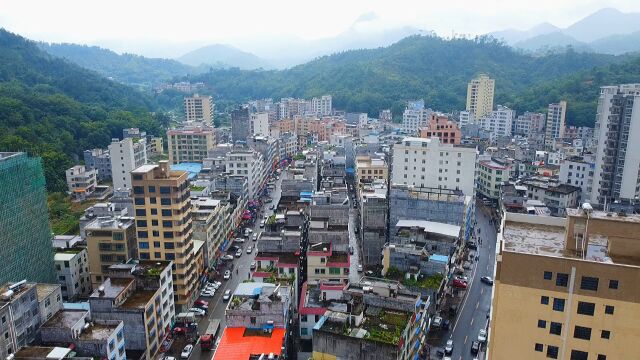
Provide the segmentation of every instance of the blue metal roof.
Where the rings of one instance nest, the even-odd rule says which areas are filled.
[[[202,164],[198,163],[178,163],[180,164],[175,164],[170,166],[171,170],[176,171],[185,171],[189,173],[188,178],[191,179],[195,178],[202,168]]]
[[[445,255],[434,254],[429,257],[429,261],[433,261],[438,262],[447,263],[449,258]]]

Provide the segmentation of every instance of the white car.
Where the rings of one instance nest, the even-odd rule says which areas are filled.
[[[263,219],[260,223],[259,227],[262,228],[266,227],[265,226],[265,222]]]
[[[223,277],[225,281],[226,280],[229,280],[231,276],[231,272],[230,270],[226,270]]]
[[[229,255],[225,255],[221,258],[224,260],[229,261],[234,259],[233,256]]]
[[[251,254],[253,250],[252,246],[248,246],[250,247],[247,247],[246,252],[247,254]]]
[[[205,288],[200,294],[201,297],[214,297],[215,295],[215,291],[206,290]]]
[[[482,343],[486,342],[487,338],[487,333],[485,329],[481,329],[479,332],[478,337],[478,342]]]
[[[211,286],[215,288],[217,290],[222,284],[221,282],[217,281],[213,282],[209,282],[207,285],[207,286]]]
[[[362,272],[363,270],[363,266],[360,264],[358,264],[357,268],[357,272]]]
[[[237,258],[240,258],[242,255],[242,249],[238,249],[235,254],[236,259]]]
[[[252,270],[256,269],[257,266],[256,261],[252,261],[250,264],[250,269]]]
[[[207,313],[203,310],[199,308],[191,308],[187,311],[192,312],[197,316],[205,316],[206,314]]]
[[[229,289],[225,291],[223,297],[223,301],[229,301],[229,300],[231,296],[231,289],[230,291]]]
[[[241,244],[245,242],[245,239],[243,238],[235,238],[234,241],[234,243],[239,243]]]
[[[448,339],[450,340],[447,340],[445,348],[445,354],[447,355],[451,355],[453,350],[454,344],[452,339]]]
[[[193,349],[193,345],[189,344],[188,346],[187,344],[181,353],[181,358],[183,359],[187,359],[191,356]]]
[[[254,233],[252,236],[252,240],[254,241],[257,241],[258,239],[258,234]]]

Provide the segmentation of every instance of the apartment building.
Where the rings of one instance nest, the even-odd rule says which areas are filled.
[[[466,111],[473,112],[476,119],[482,118],[493,110],[494,96],[495,84],[495,80],[490,78],[485,74],[480,74],[477,78],[473,79],[468,83],[467,92]]]
[[[359,228],[362,232],[361,236],[362,242],[361,262],[364,267],[369,268],[381,265],[381,257],[380,252],[387,239],[388,202],[386,181],[375,181],[371,184],[367,184],[358,189],[360,220]]]
[[[311,112],[317,116],[327,116],[332,115],[332,95],[324,95],[318,98],[314,97],[311,101]]]
[[[577,156],[569,158],[563,160],[560,166],[559,179],[561,183],[575,186],[581,188],[580,197],[580,203],[591,201],[591,195],[593,187],[593,182],[595,166],[595,159],[593,155],[586,155],[581,157]]]
[[[212,96],[201,96],[197,94],[193,96],[184,98],[184,104],[185,120],[188,122],[200,122],[207,126],[213,126],[214,114],[214,102]]]
[[[420,128],[427,126],[429,118],[433,112],[433,110],[428,108],[428,109],[412,107],[409,107],[404,110],[403,114],[402,123],[402,129],[404,133],[411,135],[417,134]]]
[[[176,164],[188,162],[191,163],[202,163],[208,154],[208,150],[212,149],[216,144],[215,133],[213,127],[186,127],[184,128],[167,130],[167,138],[170,164]]]
[[[63,305],[61,291],[61,285],[57,284],[52,284],[36,283],[36,291],[38,303],[38,310],[40,318],[40,324],[44,323],[63,308]]]
[[[39,307],[35,283],[29,283],[25,280],[17,282],[5,284],[0,291],[2,295],[0,299],[0,314],[3,318],[0,322],[0,329],[2,332],[0,338],[0,355],[5,358],[11,354],[16,353],[19,349],[28,345],[36,339],[37,330],[41,323],[41,318],[39,314]]]
[[[543,132],[545,128],[545,124],[546,120],[545,115],[541,113],[526,112],[523,114],[519,115],[515,118],[513,122],[512,131],[513,135],[518,135],[526,137],[529,137]]]
[[[270,136],[270,129],[269,114],[265,112],[261,112],[257,113],[250,113],[250,123],[251,127],[250,131],[252,136]]]
[[[184,171],[171,171],[167,161],[160,161],[158,165],[146,165],[136,169],[132,172],[133,182],[133,190],[138,246],[138,255],[141,260],[157,260],[172,261],[175,265],[173,277],[175,301],[180,310],[187,309],[191,306],[198,295],[197,287],[198,279],[192,234],[192,206],[190,200],[188,173]]]
[[[521,181],[521,184],[527,187],[527,195],[529,199],[542,201],[549,209],[552,216],[565,216],[567,208],[574,208],[578,206],[580,195],[580,187],[559,183],[558,179],[539,176],[532,176]]]
[[[631,359],[637,357],[637,344],[640,340],[640,326],[636,319],[640,311],[637,283],[640,246],[637,235],[640,231],[640,216],[626,215],[591,210],[588,206],[583,209],[567,209],[567,218],[558,218],[512,213],[506,213],[498,237],[498,256],[493,290],[488,349],[488,358],[495,359],[616,359]]]
[[[558,103],[554,103],[550,104],[549,103],[545,128],[545,146],[548,150],[553,148],[554,140],[564,138],[565,126],[565,120],[567,104],[565,100]]]
[[[207,197],[200,197],[192,200],[193,230],[193,238],[204,242],[204,263],[205,267],[211,267],[215,266],[219,253],[218,249],[222,246],[225,239],[230,229],[228,224],[224,221],[227,214],[226,208],[221,203],[221,201]]]
[[[598,103],[594,135],[597,146],[595,167],[591,203],[603,205],[619,199],[634,199],[640,195],[640,178],[638,174],[640,170],[640,159],[637,155],[640,151],[640,84],[626,84],[622,85],[601,87]]]
[[[138,247],[136,235],[136,229],[133,217],[108,216],[96,218],[87,224],[84,229],[86,236],[87,250],[89,257],[89,269],[92,288],[95,289],[104,281],[104,277],[109,267],[112,265],[126,262],[131,259],[138,258]]]
[[[61,287],[61,294],[65,301],[75,301],[81,298],[87,297],[91,291],[91,281],[89,267],[89,259],[87,249],[85,248],[76,247],[74,248],[58,249],[54,256],[54,262],[56,273],[56,277]]]
[[[40,158],[29,157],[24,153],[10,153],[0,152],[0,204],[2,204],[0,218],[0,256],[2,260],[0,264],[0,284],[23,279],[40,282],[51,283],[55,282],[54,276],[53,253],[51,240],[52,234],[49,222],[45,178]]]
[[[127,138],[122,140],[114,139],[108,148],[110,153],[113,187],[114,191],[121,189],[131,189],[131,171],[147,163],[146,143],[146,139],[135,139]]]
[[[83,153],[83,158],[87,169],[91,169],[96,170],[97,174],[97,180],[100,181],[111,179],[112,173],[111,166],[111,162],[110,155],[108,149],[103,149],[95,148],[97,149],[85,150]]]
[[[470,111],[460,111],[459,116],[459,123],[460,127],[466,126],[471,124],[475,124],[475,116],[474,112]]]
[[[477,157],[477,150],[475,146],[444,144],[440,142],[438,138],[432,138],[428,139],[408,137],[393,145],[393,154],[391,183],[425,187],[462,190],[465,195],[473,196]]]
[[[304,99],[288,98],[281,98],[279,105],[279,119],[290,119],[297,115],[301,116],[308,112],[310,112],[312,107],[310,102]]]
[[[358,184],[370,183],[380,179],[386,183],[388,180],[388,166],[386,162],[383,158],[373,158],[370,156],[357,156],[355,164],[356,166],[355,170],[357,183]]]
[[[231,135],[233,143],[240,141],[245,141],[251,134],[251,121],[248,108],[240,106],[231,112],[231,119],[232,133]]]
[[[481,128],[490,133],[494,137],[512,137],[512,127],[515,116],[515,111],[499,104],[497,110],[489,111],[483,116],[479,118],[478,122]]]
[[[69,192],[74,200],[84,200],[94,192],[97,185],[97,171],[93,169],[88,169],[83,165],[76,165],[66,170],[66,179]]]
[[[500,188],[503,182],[509,181],[514,170],[513,166],[509,161],[502,159],[496,159],[492,158],[487,160],[483,160],[478,163],[477,190],[479,194],[489,199],[495,200],[497,201],[500,197]]]
[[[457,123],[448,119],[448,117],[442,114],[432,113],[429,118],[427,126],[419,129],[419,137],[424,138],[428,138],[435,137],[439,138],[440,142],[446,144],[460,144],[461,138],[461,132]]]
[[[324,243],[317,243],[310,245],[307,251],[307,281],[312,284],[316,284],[322,281],[329,281],[346,283],[349,279],[350,257],[348,252],[344,251],[338,251],[334,250],[334,245],[330,242]]]
[[[379,112],[379,117],[378,115],[379,120],[384,121],[392,121],[393,118],[392,113],[390,109],[384,109]]]
[[[239,175],[247,178],[249,199],[252,199],[257,197],[260,190],[266,179],[267,171],[262,154],[259,153],[250,148],[235,147],[226,154],[226,170],[232,175]]]

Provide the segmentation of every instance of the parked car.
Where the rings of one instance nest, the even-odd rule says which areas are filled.
[[[265,220],[262,220],[259,225],[260,228],[264,228],[265,226]]]
[[[194,305],[199,306],[199,305],[203,305],[208,306],[209,304],[209,302],[207,301],[198,299],[194,301]]]
[[[197,316],[204,316],[206,315],[206,311],[202,309],[194,307],[195,308],[191,308],[187,311],[192,312]]]
[[[437,356],[442,357],[445,355],[445,352],[443,348],[438,348],[436,351]]]
[[[225,302],[230,300],[231,294],[231,289],[230,291],[229,289],[225,291],[223,297],[223,301],[225,301]]]
[[[368,276],[373,276],[374,274],[374,272],[370,270],[369,270],[365,272],[365,275]]]
[[[247,254],[251,254],[253,250],[253,248],[254,247],[251,246],[247,247],[246,252]]]
[[[473,250],[477,250],[477,244],[473,241],[469,241],[466,243],[468,248]]]
[[[462,289],[466,289],[468,287],[468,283],[458,279],[454,279],[452,282],[452,286],[456,288]]]
[[[244,231],[244,236],[247,237],[252,233],[252,229],[250,228],[245,228]]]
[[[215,296],[215,291],[209,290],[202,290],[200,294],[201,297],[211,297]]]
[[[205,311],[205,313],[208,312],[208,305],[200,304],[194,304],[194,308],[200,309]]]
[[[487,276],[483,276],[481,279],[481,283],[482,282],[489,285],[493,285],[493,279],[491,277]]]
[[[454,347],[454,344],[452,339],[448,339],[450,340],[447,340],[445,348],[445,355],[451,355]]]
[[[234,259],[232,255],[225,255],[221,258],[226,261],[230,261]]]
[[[468,283],[469,279],[468,276],[460,275],[458,276],[455,277],[455,278]]]
[[[255,241],[259,240],[258,239],[258,234],[256,233],[255,232],[252,236],[252,240]]]
[[[190,344],[185,346],[181,353],[181,358],[184,359],[188,359],[191,355],[194,347]]]
[[[236,253],[235,252],[235,257],[238,258],[240,258],[242,255],[242,249],[238,249]]]
[[[250,264],[250,269],[252,270],[256,269],[257,266],[256,261],[252,261]]]
[[[215,288],[217,290],[222,284],[221,282],[217,281],[213,282],[211,282],[207,283],[207,286],[211,286]]]
[[[229,280],[231,276],[231,272],[230,270],[226,270],[224,273],[224,277],[223,275],[224,280]]]
[[[475,355],[476,354],[479,352],[480,344],[478,341],[473,341],[471,345],[471,353]]]
[[[243,238],[235,238],[234,240],[234,244],[235,243],[243,244],[245,241],[245,239]],[[247,237],[250,235],[246,235]]]
[[[478,342],[482,343],[486,342],[487,338],[487,331],[485,329],[481,329],[479,332],[478,337]]]
[[[456,304],[451,304],[449,308],[449,315],[451,316],[455,316],[458,311],[459,306]]]
[[[360,264],[358,264],[357,268],[357,272],[362,272],[363,270],[363,266]]]
[[[437,328],[441,326],[443,321],[442,317],[436,316],[433,320],[432,326]]]

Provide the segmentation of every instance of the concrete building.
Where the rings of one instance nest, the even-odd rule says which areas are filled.
[[[175,164],[187,162],[192,163],[202,163],[204,158],[206,158],[209,150],[216,146],[216,142],[215,133],[213,127],[184,127],[186,128],[173,129],[167,130],[167,138],[170,164]]]
[[[546,119],[544,114],[540,113],[525,112],[524,114],[518,115],[516,119],[515,118],[513,122],[512,131],[513,135],[518,135],[528,137],[544,132]]]
[[[95,148],[97,149],[85,150],[83,153],[84,162],[87,169],[93,169],[97,171],[97,177],[98,181],[102,181],[110,179],[112,175],[110,155],[108,149],[103,149]]]
[[[345,251],[335,251],[331,242],[325,243],[315,243],[309,246],[307,253],[307,281],[312,284],[316,284],[321,281],[341,282],[346,283],[349,277],[350,259],[349,253]]]
[[[392,121],[393,118],[392,113],[390,109],[384,109],[379,112],[379,120],[384,121]]]
[[[419,137],[424,138],[428,138],[435,137],[439,138],[440,142],[446,144],[453,144],[457,145],[460,144],[461,138],[461,131],[457,123],[448,119],[448,117],[442,114],[432,113],[426,126],[419,129]]]
[[[601,87],[594,132],[594,136],[597,146],[593,185],[593,189],[591,193],[591,203],[603,205],[619,199],[634,199],[640,195],[640,190],[638,174],[640,170],[640,140],[640,84],[628,84],[624,85]]]
[[[324,95],[318,98],[312,98],[311,103],[311,112],[317,116],[327,116],[332,115],[332,95]]]
[[[460,111],[459,116],[459,123],[460,127],[466,126],[471,124],[475,124],[475,114],[471,111]]]
[[[130,138],[121,140],[113,139],[108,148],[110,152],[113,187],[114,191],[121,189],[131,189],[131,171],[147,163],[146,144],[146,140],[143,139],[134,141]]]
[[[478,122],[482,129],[490,133],[494,137],[512,137],[512,127],[515,116],[515,111],[499,104],[496,110],[490,111],[483,116],[478,118]]]
[[[420,128],[427,126],[429,118],[433,111],[432,109],[416,108],[408,107],[403,111],[402,125],[401,130],[405,133],[413,136],[417,134]]]
[[[595,166],[595,158],[591,155],[586,155],[582,157],[573,157],[563,160],[560,166],[559,181],[564,184],[576,186],[581,188],[580,197],[580,203],[589,202],[591,201],[591,195],[593,187],[593,182]]]
[[[266,178],[267,171],[263,156],[259,153],[248,147],[235,147],[226,154],[226,170],[232,175],[246,176],[248,184],[248,193],[250,199],[256,198]]]
[[[549,104],[548,109],[546,122],[545,129],[545,147],[548,149],[552,149],[555,140],[564,138],[565,126],[565,120],[567,104],[566,101],[560,101],[559,103],[555,103]]]
[[[347,301],[343,297],[343,291],[347,288],[347,284],[340,282],[334,282],[324,281],[317,284],[309,284],[306,282],[303,284],[298,309],[300,329],[299,334],[300,338],[304,340],[311,340],[313,336],[313,329],[327,311],[328,310],[337,310],[346,308]]]
[[[358,190],[359,201],[360,221],[359,228],[362,232],[362,249],[361,260],[363,267],[369,268],[373,268],[381,265],[381,250],[387,241],[388,206],[387,189],[386,182],[379,181],[364,186]]]
[[[76,165],[66,170],[66,179],[69,192],[74,200],[81,201],[92,195],[96,188],[97,184],[97,171],[93,169],[88,169],[83,165]]]
[[[152,360],[158,352],[170,329],[175,317],[175,306],[173,302],[172,269],[173,263],[169,261],[142,261],[112,266],[105,280],[92,294],[89,299],[89,303],[92,319],[104,321],[122,321],[127,350],[136,350],[142,352],[142,359]]]
[[[40,158],[29,157],[24,153],[6,153],[0,152],[0,202],[1,206],[0,223],[0,284],[24,279],[46,283],[55,283],[53,261],[52,234],[49,222],[45,179]]]
[[[559,183],[557,179],[552,179],[545,177],[535,176],[522,180],[521,184],[527,187],[527,195],[529,199],[542,201],[549,209],[552,216],[557,216],[564,217],[566,213],[565,209],[570,208],[574,208],[579,205],[580,191],[580,187]]]
[[[251,122],[249,113],[249,109],[246,107],[239,107],[231,112],[232,139],[233,143],[240,141],[244,142],[251,134]]]
[[[278,143],[279,147],[279,158],[282,159],[293,158],[298,152],[298,143],[297,136],[292,133],[288,132],[286,133],[280,134]]]
[[[207,126],[213,126],[214,114],[214,102],[212,96],[201,96],[197,94],[193,96],[184,98],[184,104],[185,120],[188,122],[200,122]]]
[[[250,282],[239,284],[234,293],[225,310],[225,319],[227,327],[268,328],[266,327],[287,329],[292,312],[292,305],[293,289],[290,287],[267,283],[255,283]]]
[[[219,250],[223,243],[229,231],[229,226],[225,222],[225,218],[228,214],[225,207],[222,205],[220,200],[204,197],[200,197],[192,200],[193,212],[192,210],[193,222],[193,238],[204,242],[204,262],[206,267],[214,267],[220,254]]]
[[[475,146],[443,144],[436,138],[427,139],[407,137],[393,145],[393,155],[391,179],[391,184],[400,184],[425,187],[462,190],[465,195],[474,196],[474,185],[477,157],[477,151]]]
[[[41,326],[40,330],[42,342],[46,344],[57,344],[62,345],[73,344],[73,351],[79,356],[91,358],[101,358],[113,360],[126,360],[124,325],[122,321],[114,320],[95,320],[91,321],[89,317],[89,311],[83,310],[63,310],[58,312]]]
[[[589,206],[585,209],[568,209],[566,219],[522,214],[506,213],[498,237],[498,252],[493,294],[487,357],[491,359],[539,359],[544,357],[558,359],[629,359],[637,357],[637,344],[640,340],[640,324],[635,320],[640,310],[636,283],[639,271],[640,247],[637,235],[640,231],[640,217],[591,210]]]
[[[87,297],[91,291],[91,281],[89,267],[89,259],[87,249],[78,247],[74,248],[58,249],[54,256],[54,261],[56,273],[56,277],[61,287],[61,293],[64,300],[70,302]]]
[[[445,275],[449,273],[449,255],[436,254],[432,252],[427,251],[424,245],[408,244],[387,244],[383,249],[383,265],[382,274],[386,275],[391,268],[396,269],[403,273],[409,273],[418,274],[426,276],[431,276],[438,274]]]
[[[37,331],[41,323],[36,285],[35,283],[28,283],[25,279],[16,283],[11,284],[7,284],[1,288],[2,297],[0,299],[0,314],[2,317],[0,323],[0,329],[2,332],[0,338],[0,356],[6,357],[16,352],[21,348],[26,346],[35,340]]]
[[[45,322],[62,309],[63,303],[61,292],[61,285],[57,284],[48,284],[38,283],[36,286],[36,291],[38,299],[38,310],[41,324]]]
[[[269,114],[265,112],[261,112],[259,113],[250,113],[251,136],[270,136],[269,119]]]
[[[91,281],[91,286],[94,290],[104,281],[104,277],[109,267],[114,264],[123,263],[138,257],[138,247],[136,235],[136,229],[133,217],[100,217],[95,219],[85,226],[84,230],[86,235],[87,250],[89,257],[89,269]]]
[[[386,183],[388,180],[388,166],[386,162],[383,158],[373,158],[370,156],[357,156],[355,163],[356,168],[355,169],[357,184],[371,183],[376,180],[381,180]]]
[[[503,182],[509,181],[514,171],[514,169],[511,163],[502,159],[489,159],[487,160],[483,160],[478,163],[477,188],[478,194],[490,199],[497,201],[500,197],[500,188]]]
[[[471,80],[468,85],[467,90],[466,111],[473,112],[476,119],[480,119],[493,110],[494,96],[495,84],[495,80],[490,78],[485,74],[481,74],[476,78]]]
[[[168,161],[162,161],[157,165],[146,165],[136,169],[132,173],[138,248],[138,255],[141,260],[159,260],[172,261],[176,268],[173,274],[175,301],[180,310],[188,309],[192,305],[198,294],[197,288],[199,275],[196,268],[196,260],[193,253],[194,247],[192,235],[192,206],[190,200],[188,173],[184,171],[170,171]]]

